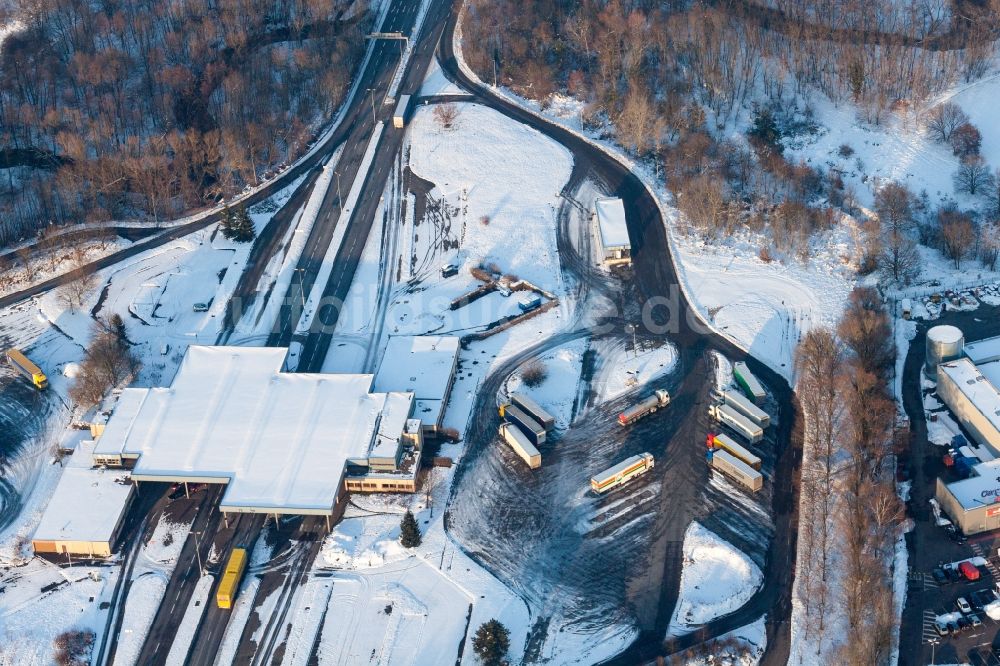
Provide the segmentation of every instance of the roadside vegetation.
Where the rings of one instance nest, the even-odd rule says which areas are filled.
[[[817,660],[864,666],[888,664],[895,643],[896,601],[894,590],[894,553],[906,513],[895,487],[896,442],[906,442],[906,434],[896,426],[896,407],[888,386],[895,357],[889,315],[875,289],[856,287],[836,329],[817,327],[808,332],[797,350],[798,394],[805,424],[800,495],[800,558],[795,591],[805,619],[803,629],[819,650],[827,643],[830,626],[846,627],[851,640],[835,643],[834,653],[815,654]]]
[[[250,3],[240,0],[169,2],[130,0],[108,3],[85,0],[41,0],[22,4],[5,17],[24,26],[4,39],[0,62],[0,246],[30,235],[51,223],[99,222],[136,216],[155,222],[227,197],[257,183],[304,152],[343,101],[372,18],[364,0],[335,0],[331,2],[295,2],[272,0]]]
[[[70,397],[76,405],[85,408],[98,404],[110,391],[131,381],[140,368],[139,358],[132,350],[124,322],[119,315],[114,314],[106,320],[98,320],[94,323],[92,336],[74,383],[69,392]]]

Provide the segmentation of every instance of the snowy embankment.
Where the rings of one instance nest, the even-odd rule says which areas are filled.
[[[136,664],[146,637],[151,626],[160,602],[165,592],[168,578],[156,573],[151,572],[132,581],[122,614],[122,622],[113,662],[114,666],[129,666]]]
[[[716,618],[736,610],[748,601],[763,583],[763,575],[759,568],[749,557],[698,523],[693,521],[686,531],[683,547],[684,562],[678,599],[668,631],[668,636],[678,636],[695,630],[700,626]]]

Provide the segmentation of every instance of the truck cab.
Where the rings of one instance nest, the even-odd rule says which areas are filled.
[[[670,396],[667,390],[663,389],[657,389],[655,392],[655,396],[656,396],[660,407],[667,406],[670,402]]]
[[[32,378],[32,382],[36,388],[41,389],[45,389],[48,387],[48,383],[46,375],[40,372],[38,373],[33,373]]]

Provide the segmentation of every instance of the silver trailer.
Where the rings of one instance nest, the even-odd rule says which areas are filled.
[[[722,397],[725,403],[752,420],[763,428],[767,428],[770,423],[770,418],[768,414],[757,406],[743,395],[735,391],[729,390],[722,392]]]
[[[763,485],[763,476],[757,471],[739,459],[723,450],[716,450],[709,453],[712,468],[720,472],[751,491],[755,492],[761,489]]]
[[[526,462],[531,469],[538,469],[541,465],[541,456],[538,450],[518,428],[517,426],[509,423],[502,423],[499,429],[499,432],[504,441],[509,445],[520,458]]]
[[[500,408],[500,413],[503,418],[519,427],[522,433],[526,435],[531,442],[536,446],[543,444],[546,440],[546,433],[545,428],[520,408],[511,404],[506,404]]]
[[[709,415],[718,421],[730,427],[743,436],[751,443],[755,443],[760,442],[763,438],[763,429],[758,425],[745,416],[726,404],[716,404],[709,407]]]
[[[743,391],[755,402],[759,403],[766,397],[766,393],[757,379],[750,371],[745,362],[736,362],[733,366],[733,371],[734,379]]]
[[[532,417],[543,426],[546,431],[550,431],[554,428],[555,422],[554,417],[550,414],[535,401],[526,395],[519,393],[512,393],[510,397],[512,404],[518,407]]]
[[[741,460],[752,468],[759,471],[762,463],[761,459],[727,435],[723,433],[712,435],[712,445],[715,450],[723,450]]]
[[[662,407],[669,405],[670,399],[669,393],[663,389],[658,389],[650,396],[622,412],[618,418],[619,424],[623,426],[629,425]]]
[[[410,95],[401,95],[399,99],[393,115],[393,124],[395,128],[402,128],[405,126],[408,109],[411,97]]]

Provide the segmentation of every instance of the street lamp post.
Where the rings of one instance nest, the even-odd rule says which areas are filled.
[[[341,209],[343,209],[343,200],[341,190],[341,181],[339,171],[334,171],[337,181],[338,203]]]
[[[304,286],[304,268],[295,268],[295,272],[299,273],[300,279],[300,295],[302,310],[305,311]]]
[[[192,531],[191,534],[195,537],[196,550],[196,554],[199,567],[200,576],[204,576],[204,572],[205,573],[200,553],[200,546],[199,535],[202,533],[198,531]]]
[[[377,124],[377,120],[375,108],[374,95],[374,88],[370,88],[366,90],[370,93],[371,104],[373,117],[373,124]]]

